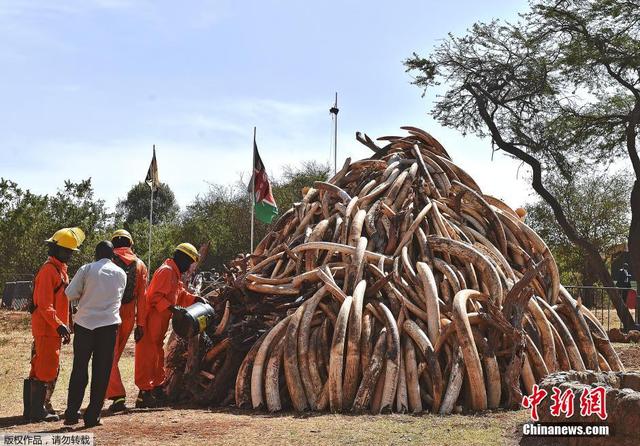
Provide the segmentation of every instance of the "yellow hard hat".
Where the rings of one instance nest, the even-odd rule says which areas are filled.
[[[112,235],[111,240],[112,240],[118,237],[122,237],[126,238],[131,241],[132,246],[133,244],[133,240],[131,235],[127,230],[123,229],[117,229]]]
[[[199,259],[199,253],[197,249],[192,244],[188,243],[181,243],[176,247],[176,251],[180,251],[187,255],[188,256],[196,263]]]
[[[63,228],[55,232],[53,236],[44,241],[48,243],[53,243],[59,246],[73,250],[78,252],[78,247],[82,244],[85,239],[85,235],[81,228],[77,227],[72,228]]]

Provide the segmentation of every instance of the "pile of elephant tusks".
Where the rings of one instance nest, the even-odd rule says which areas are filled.
[[[217,393],[205,398],[207,404],[227,404],[271,411],[290,409],[295,411],[448,413],[519,407],[522,397],[549,373],[561,370],[624,370],[599,321],[560,285],[557,265],[544,241],[505,203],[484,193],[468,174],[454,164],[443,146],[424,130],[405,126],[408,136],[379,138],[380,143],[358,133],[356,138],[375,153],[370,158],[353,162],[348,158],[341,170],[326,182],[317,182],[276,223],[254,251],[234,273],[229,285],[212,300],[221,317],[206,352],[187,354],[188,347],[178,349],[186,359],[173,372],[175,376],[197,376],[201,387],[193,395],[217,384]],[[197,341],[191,341],[191,352],[198,351]],[[224,370],[225,380],[217,377]]]

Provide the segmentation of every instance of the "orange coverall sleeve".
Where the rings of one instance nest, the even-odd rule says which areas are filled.
[[[170,269],[162,268],[155,273],[147,291],[147,300],[148,304],[147,309],[154,308],[160,312],[167,310],[170,306],[175,304],[171,299],[171,295],[175,290],[175,280],[173,276],[174,274]]]
[[[195,301],[196,296],[188,292],[184,287],[182,283],[179,286],[177,300],[177,305],[184,307],[187,307],[193,304]]]
[[[145,324],[147,312],[147,301],[146,296],[148,273],[146,267],[142,261],[138,261],[138,272],[136,276],[136,286],[135,295],[137,296],[136,303],[136,325],[140,326],[144,326]]]
[[[36,276],[34,283],[34,291],[33,295],[34,303],[37,307],[36,311],[40,313],[46,322],[55,329],[64,323],[58,317],[54,305],[54,289],[60,284],[61,280],[60,276],[54,266],[50,265],[45,265]]]

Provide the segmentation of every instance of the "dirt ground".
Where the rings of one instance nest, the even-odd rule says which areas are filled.
[[[607,331],[611,328],[622,328],[622,324],[620,319],[614,307],[610,307],[612,308],[602,310],[600,309],[591,309],[594,314],[600,321],[603,326]],[[635,310],[630,310],[630,313],[635,321]]]
[[[97,444],[175,445],[208,443],[225,445],[241,443],[246,446],[270,444],[352,444],[371,445],[375,444],[414,445],[552,445],[554,441],[523,441],[521,437],[521,425],[529,419],[526,411],[502,411],[488,412],[481,415],[456,415],[443,417],[432,415],[400,415],[362,416],[324,414],[320,415],[283,413],[275,415],[238,410],[233,408],[211,410],[183,407],[148,410],[132,410],[124,414],[110,416],[106,411],[103,415],[104,425],[88,430],[94,433]],[[0,415],[0,432],[70,432],[74,429],[64,427],[62,422],[23,424],[21,419],[22,407],[21,381],[29,372],[30,328],[28,315],[23,313],[0,311]],[[63,346],[60,377],[53,399],[54,406],[59,410],[64,410],[70,370],[72,350],[70,346]],[[127,404],[133,407],[136,391],[133,381],[133,342],[129,343],[121,361],[121,372],[127,388]],[[640,344],[614,344],[627,368],[640,371]],[[81,424],[75,430],[84,431]]]

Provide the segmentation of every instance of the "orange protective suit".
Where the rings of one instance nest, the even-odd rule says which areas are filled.
[[[54,257],[49,257],[37,273],[34,282],[33,302],[36,308],[32,315],[31,323],[34,342],[31,363],[31,369],[29,377],[44,382],[54,381],[57,377],[59,369],[59,362],[61,343],[61,338],[56,330],[59,325],[69,325],[69,303],[65,293],[66,285],[69,281],[67,271],[67,265]]]
[[[181,279],[181,274],[173,259],[167,259],[163,264],[154,274],[146,293],[147,314],[144,335],[136,346],[135,353],[135,382],[138,388],[143,391],[151,390],[155,387],[162,385],[165,379],[164,358],[164,340],[171,316],[169,306],[176,305],[185,307],[193,304],[196,296],[186,291]]]
[[[121,356],[135,324],[136,325],[144,328],[146,317],[146,309],[145,296],[148,272],[144,263],[135,255],[130,247],[123,247],[114,249],[114,254],[118,256],[127,265],[129,265],[137,260],[135,284],[133,294],[134,297],[132,301],[121,305],[119,312],[122,321],[117,334],[112,368],[106,394],[107,399],[126,396],[126,392],[121,377],[118,364]]]

